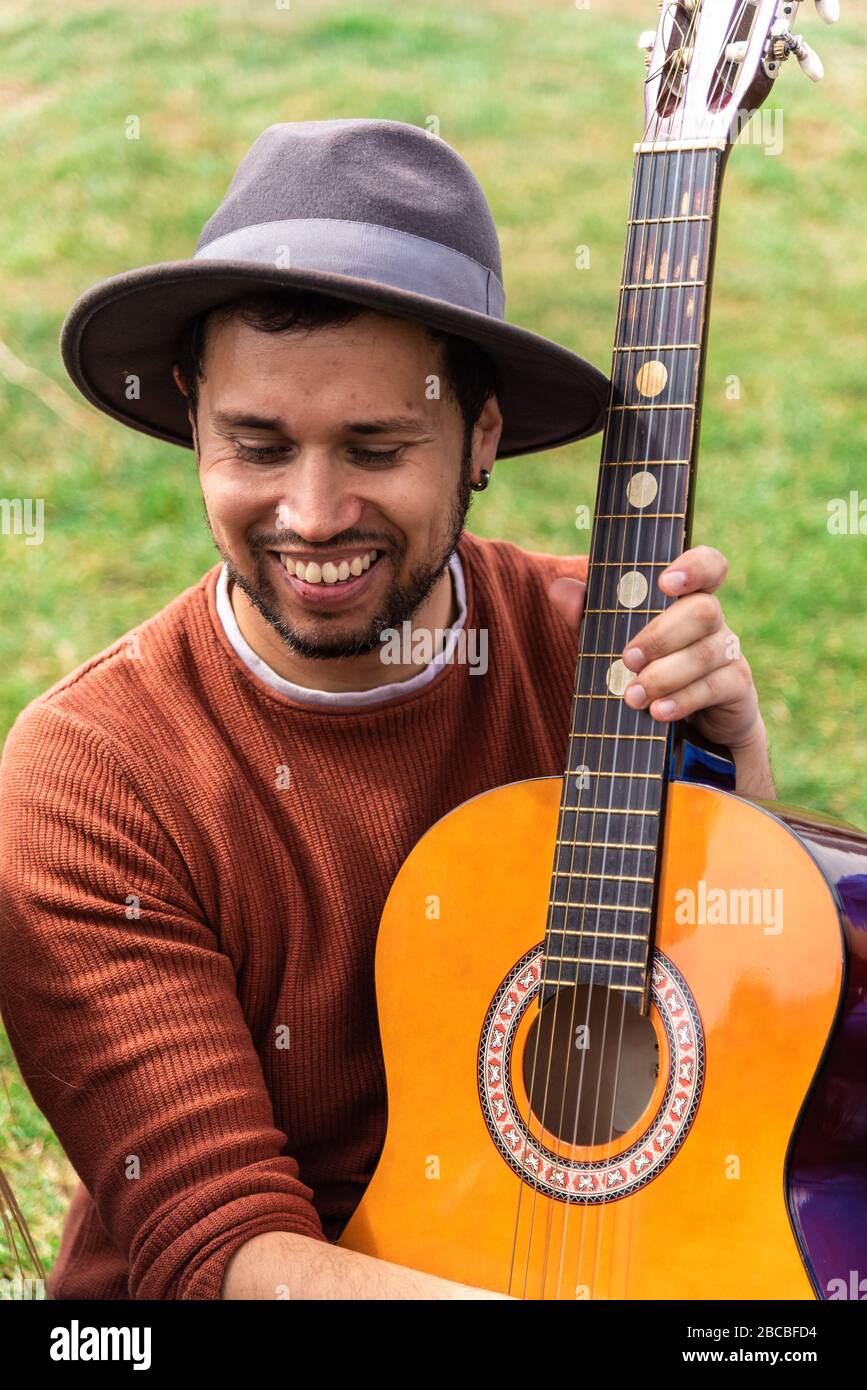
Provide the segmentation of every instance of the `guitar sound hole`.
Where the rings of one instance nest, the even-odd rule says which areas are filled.
[[[561,988],[546,1004],[531,1025],[522,1060],[523,1079],[534,1116],[562,1142],[583,1145],[606,1143],[619,1137],[639,1119],[649,1103],[658,1074],[659,1049],[652,1022],[625,999],[622,993],[599,985]]]

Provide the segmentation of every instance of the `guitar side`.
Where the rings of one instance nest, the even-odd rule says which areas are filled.
[[[373,1178],[340,1239],[340,1245],[461,1282],[529,1298],[809,1298],[823,1295],[810,1250],[827,1218],[808,1178],[834,1117],[817,1081],[844,1003],[846,941],[838,892],[792,828],[766,807],[711,787],[672,782],[669,789],[656,938],[658,992],[650,1012],[659,1048],[660,1070],[650,1101],[636,1123],[609,1145],[572,1146],[523,1121],[530,1119],[521,1061],[533,1017],[531,971],[544,934],[562,780],[544,778],[511,784],[468,800],[432,826],[403,864],[386,902],[377,949],[376,981],[390,1109],[385,1145]],[[683,891],[701,884],[736,895],[750,889],[783,906],[779,919],[735,925],[677,919]],[[520,1023],[502,1028],[511,1011],[520,1012]],[[681,1071],[694,1084],[671,1088]]]

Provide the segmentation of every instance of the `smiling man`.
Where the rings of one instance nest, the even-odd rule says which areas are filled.
[[[278,674],[298,685],[328,691],[365,690],[417,675],[417,667],[383,663],[383,636],[411,620],[416,629],[447,630],[458,617],[449,568],[469,507],[472,467],[493,463],[503,421],[493,394],[484,402],[470,434],[455,391],[466,398],[467,415],[476,415],[482,387],[491,389],[494,376],[471,348],[453,344],[455,387],[439,365],[436,339],[420,325],[301,292],[275,313],[266,302],[235,305],[211,315],[207,330],[207,372],[199,387],[201,329],[194,325],[185,332],[175,378],[181,390],[190,393],[201,483],[212,534],[226,565],[233,610],[244,639]],[[442,377],[447,399],[419,385]],[[290,411],[282,412],[288,383],[292,382]]]
[[[385,1140],[386,1094],[374,988],[374,945],[383,904],[401,863],[427,829],[462,801],[507,782],[563,772],[586,559],[539,555],[464,530],[470,498],[489,484],[497,461],[584,437],[601,426],[606,380],[579,357],[505,321],[496,229],[478,182],[453,149],[412,127],[384,120],[272,125],[246,155],[190,260],[132,270],[88,291],[69,313],[61,339],[66,367],[90,401],[128,426],[195,450],[208,523],[222,561],[166,607],[53,686],[21,712],[5,745],[0,782],[0,1005],[21,1073],[81,1177],[48,1288],[55,1299],[498,1298],[334,1245],[363,1193]],[[719,552],[702,546],[681,556],[659,582],[678,602],[649,622],[623,660],[638,675],[623,697],[663,721],[686,718],[701,735],[732,750],[741,792],[773,796],[764,730],[747,662],[733,656],[716,591],[727,569]],[[415,634],[447,634],[434,660],[383,661],[384,637],[408,623]],[[490,636],[490,665],[479,678],[455,657],[461,632]]]

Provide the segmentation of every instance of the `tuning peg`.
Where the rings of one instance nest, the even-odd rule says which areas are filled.
[[[814,82],[822,81],[824,74],[824,67],[818,55],[799,35],[799,46],[793,49],[802,70],[809,79]]]
[[[838,22],[840,15],[840,11],[839,0],[816,0],[816,6],[819,17],[827,24],[832,24]]]
[[[794,53],[803,72],[814,82],[820,81],[824,76],[824,67],[818,55],[803,39],[800,35],[793,35],[787,32],[776,39],[773,46],[773,54],[776,59],[781,62],[787,58],[790,53]]]
[[[743,62],[748,48],[748,41],[739,41],[727,44],[725,51],[725,59],[730,62],[737,63]]]
[[[644,60],[645,66],[648,70],[650,66],[652,52],[656,39],[656,33],[653,31],[645,31],[640,34],[637,46],[644,51]]]

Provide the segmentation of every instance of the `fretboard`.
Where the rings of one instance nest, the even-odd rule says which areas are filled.
[[[658,857],[661,841],[668,742],[667,726],[623,703],[622,691],[634,676],[619,659],[629,640],[672,601],[657,586],[657,577],[688,544],[709,301],[724,151],[701,149],[637,153],[611,374],[612,387],[604,435],[574,695],[548,917],[543,1000],[562,984],[594,983],[622,991],[639,1009],[647,1007]]]

